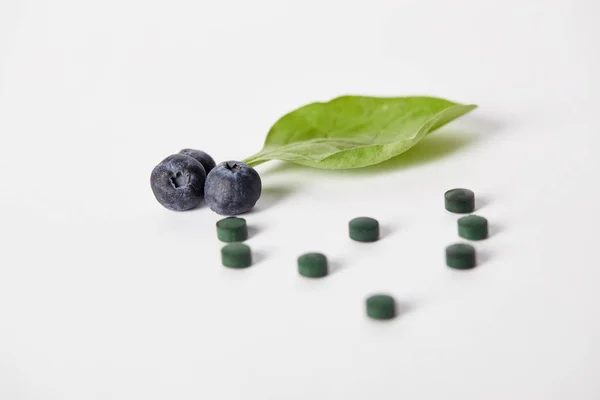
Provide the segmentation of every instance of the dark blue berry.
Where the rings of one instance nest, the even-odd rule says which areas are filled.
[[[196,207],[202,202],[203,198],[206,175],[204,168],[200,162],[189,156],[181,154],[174,154],[161,161],[153,170],[151,176],[151,184],[152,190],[158,202],[168,209],[176,211],[185,211]]]
[[[201,163],[204,168],[207,175],[216,165],[215,161],[211,156],[204,152],[199,150],[189,149],[183,149],[178,153],[181,154],[187,155],[195,159]]]
[[[208,174],[205,187],[205,198],[210,209],[219,214],[228,216],[241,214],[246,212],[253,208],[261,194],[262,186],[259,174],[251,167],[239,161],[228,161],[219,164]]]

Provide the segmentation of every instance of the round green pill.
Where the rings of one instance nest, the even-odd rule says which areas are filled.
[[[251,249],[246,245],[242,243],[232,243],[223,247],[221,251],[222,260],[222,264],[227,267],[234,268],[245,268],[250,266],[252,261],[251,253]]]
[[[474,192],[468,189],[462,189],[452,189],[445,192],[445,208],[449,211],[455,213],[469,213],[474,211],[475,205],[475,197]]]
[[[317,278],[326,276],[328,273],[328,265],[326,256],[320,253],[307,253],[302,255],[298,259],[298,270],[299,274],[306,277]]]
[[[366,311],[368,316],[374,319],[384,320],[393,318],[396,314],[396,309],[395,300],[390,295],[379,294],[368,297],[366,301]]]
[[[475,251],[474,247],[468,244],[464,244],[460,243],[451,245],[446,248],[446,263],[449,267],[457,269],[469,269],[475,267],[476,261],[475,255]]]
[[[475,215],[470,215],[460,218],[458,221],[458,233],[460,237],[471,240],[480,240],[484,239],[488,237],[488,222],[485,218]]]
[[[219,220],[216,224],[217,232],[217,236],[220,241],[229,243],[234,242],[240,242],[246,240],[248,236],[248,231],[246,221],[245,219],[236,217],[230,217]]]
[[[350,238],[356,241],[363,242],[371,242],[379,240],[379,225],[378,221],[372,218],[368,217],[359,217],[354,219],[349,222],[349,234]]]

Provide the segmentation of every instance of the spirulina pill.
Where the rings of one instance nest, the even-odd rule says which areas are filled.
[[[373,242],[378,240],[380,235],[379,228],[379,224],[377,220],[369,217],[359,217],[354,219],[349,222],[349,234],[350,238],[356,241],[363,242]]]
[[[250,266],[252,261],[251,252],[250,247],[242,243],[232,243],[223,247],[221,251],[222,263],[224,266],[232,268],[245,268]]]
[[[369,317],[374,319],[383,320],[394,318],[396,314],[396,306],[394,298],[388,295],[381,294],[371,296],[366,299],[366,312]]]
[[[314,278],[318,278],[326,276],[328,273],[328,264],[326,256],[320,253],[307,253],[300,256],[297,261],[298,265],[298,271],[300,275],[307,277]]]
[[[468,189],[457,188],[446,191],[444,196],[445,200],[445,208],[449,211],[455,213],[469,213],[474,211],[475,205],[475,197],[474,192]]]
[[[452,244],[446,248],[446,262],[447,266],[457,269],[469,269],[475,267],[476,261],[475,251],[474,247],[468,244],[461,243],[457,244]]]
[[[230,217],[219,220],[216,224],[217,236],[220,241],[229,243],[234,242],[242,242],[248,238],[248,232],[246,220],[242,218],[234,217]]]
[[[480,216],[474,215],[470,215],[460,218],[458,221],[458,235],[463,238],[471,240],[480,240],[484,239],[488,237],[488,220]]]

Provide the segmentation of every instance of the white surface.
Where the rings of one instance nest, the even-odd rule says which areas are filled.
[[[600,303],[597,232],[599,218],[598,165],[599,46],[598,3],[592,0],[420,1],[149,1],[5,0],[0,3],[0,297],[0,398],[4,400],[171,399],[545,399],[599,399]],[[206,209],[183,213],[168,212],[155,202],[148,183],[151,169],[158,161],[185,146],[206,149],[218,160],[243,158],[260,149],[266,131],[279,116],[302,104],[347,93],[382,95],[428,94],[481,105],[475,113],[435,134],[401,161],[362,171],[328,172],[266,164],[259,167],[266,191],[256,211],[246,217],[255,231],[249,242],[258,257],[255,266],[243,271],[221,268],[213,224],[220,218]],[[444,266],[443,248],[456,240],[455,216],[443,211],[442,192],[453,187],[471,187],[479,197],[477,213],[491,220],[492,238],[476,245],[482,261],[477,269],[459,273]],[[308,249],[326,252],[336,268],[326,280],[310,281],[296,275],[295,257]],[[380,290],[395,295],[403,311],[394,321],[379,324],[364,317],[363,298]],[[369,246],[348,241],[346,231],[347,220],[365,213],[381,220],[385,238]],[[451,149],[419,162],[434,147]]]

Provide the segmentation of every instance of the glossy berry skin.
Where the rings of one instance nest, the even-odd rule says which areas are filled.
[[[151,176],[151,188],[158,202],[168,209],[176,211],[183,211],[192,209],[196,207],[202,202],[203,198],[206,175],[204,168],[200,162],[189,156],[181,154],[174,154],[161,161],[153,170]]]
[[[216,165],[215,161],[211,156],[204,152],[199,150],[189,149],[183,149],[178,153],[181,154],[187,155],[195,159],[201,163],[204,168],[207,175]]]
[[[261,194],[262,186],[260,177],[256,170],[249,166],[239,161],[226,161],[218,165],[208,174],[205,187],[205,198],[210,209],[219,214],[228,216],[232,216],[242,214],[252,209],[258,200]]]

